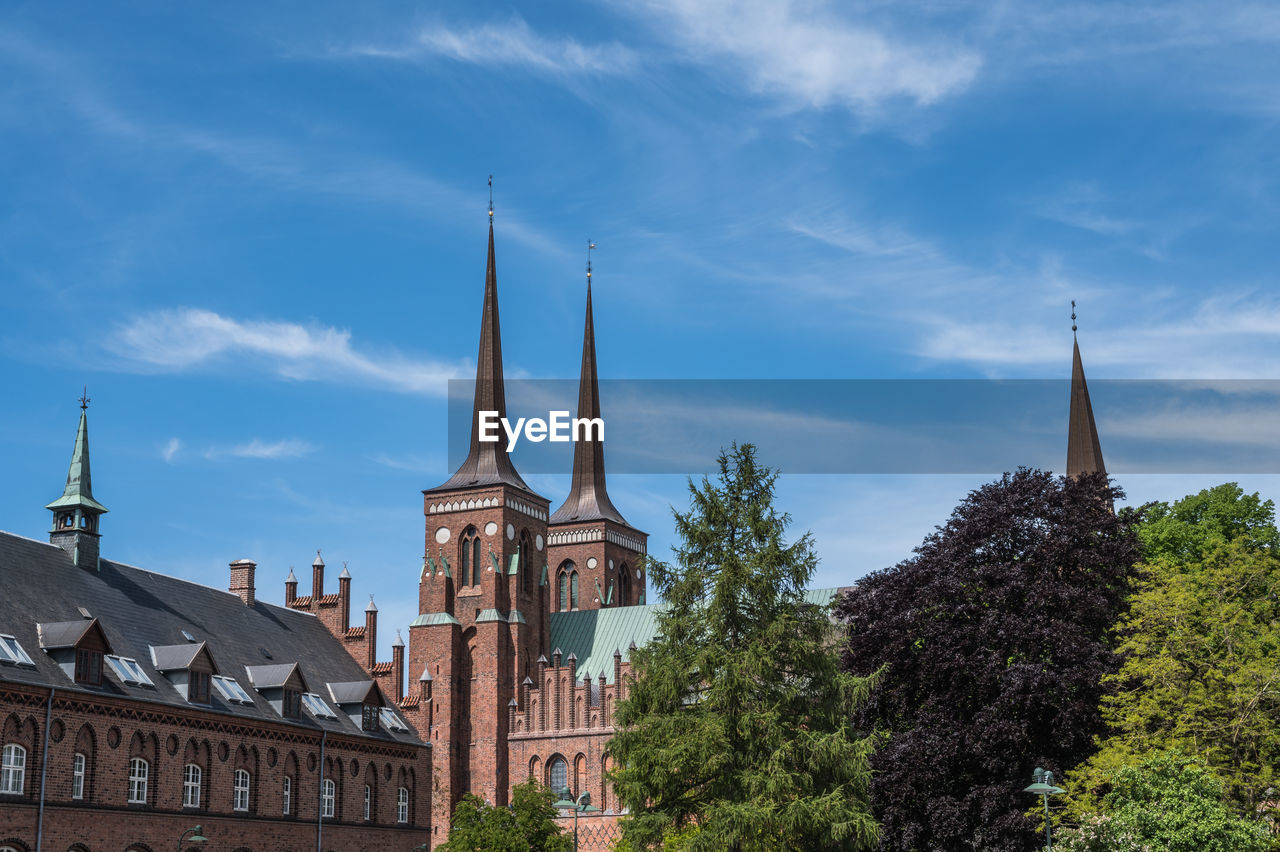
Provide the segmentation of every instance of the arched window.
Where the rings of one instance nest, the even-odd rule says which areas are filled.
[[[556,756],[547,763],[548,783],[554,795],[559,796],[568,785],[568,765],[564,757]]]
[[[624,562],[619,569],[619,599],[618,604],[621,606],[629,606],[632,602],[632,582],[630,569]]]
[[[567,560],[560,565],[558,572],[557,581],[558,594],[556,604],[557,611],[577,610],[579,604],[578,583],[578,575],[575,564]]]
[[[368,822],[371,819],[372,807],[372,792],[370,784],[366,784],[364,787],[363,812],[363,819]]]
[[[16,795],[22,795],[25,787],[26,748],[12,743],[4,746],[2,756],[0,760],[0,793]]]
[[[530,558],[533,551],[533,546],[527,529],[521,532],[518,554],[518,572],[520,576],[520,582],[521,590],[526,594],[530,592],[532,581],[530,577]]]
[[[472,585],[477,586],[481,584],[482,565],[483,561],[482,556],[482,550],[480,538],[477,536],[472,542],[473,556],[472,563]]]
[[[568,572],[562,570],[559,574],[558,579],[558,592],[556,606],[556,611],[565,611],[568,607]]]
[[[570,576],[570,608],[576,611],[579,607],[579,576],[575,569]]]
[[[148,786],[150,764],[143,758],[132,758],[130,762],[130,768],[128,780],[128,804],[147,804]]]
[[[461,538],[460,571],[460,583],[464,586],[479,586],[481,581],[482,565],[482,552],[479,534],[475,527],[469,526],[463,533]]]
[[[409,792],[408,788],[401,786],[397,792],[397,822],[402,824],[409,823]]]
[[[233,811],[249,811],[250,785],[251,777],[249,771],[239,769],[234,772],[233,795]]]
[[[336,790],[334,780],[327,778],[323,780],[322,791],[322,818],[333,818],[335,813],[335,806]]]
[[[201,801],[201,793],[202,771],[200,765],[189,763],[184,766],[183,787],[183,808],[199,808]]]
[[[77,752],[73,758],[72,785],[71,797],[75,800],[80,800],[84,798],[86,770],[87,766],[87,758],[85,754]]]

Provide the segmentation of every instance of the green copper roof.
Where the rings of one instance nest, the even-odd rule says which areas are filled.
[[[410,627],[429,626],[445,625],[452,624],[456,625],[460,623],[454,616],[447,613],[425,613],[418,616],[410,625]]]
[[[63,495],[45,507],[50,510],[84,508],[100,513],[105,513],[109,510],[93,498],[91,490],[91,480],[86,411],[82,408],[73,454]]]
[[[613,655],[615,650],[620,651],[624,661],[629,661],[629,650],[632,642],[638,647],[646,644],[657,635],[658,627],[657,615],[666,604],[655,604],[550,613],[550,647],[560,649],[565,660],[571,652],[577,655],[577,673],[580,678],[588,674],[597,679],[602,670],[611,683],[613,678]],[[841,590],[835,588],[806,590],[805,597],[809,603],[821,606],[829,605]]]

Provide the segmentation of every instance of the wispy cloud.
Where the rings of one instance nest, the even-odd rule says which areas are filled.
[[[730,73],[732,80],[744,80],[754,92],[778,97],[791,106],[812,108],[843,107],[860,114],[874,113],[891,101],[904,100],[919,105],[931,104],[969,88],[983,63],[978,52],[942,38],[908,40],[891,36],[874,26],[849,20],[833,4],[795,0],[648,0],[628,7],[649,19],[661,38],[670,39],[688,62]]]
[[[407,356],[394,351],[374,352],[354,347],[349,330],[283,321],[241,321],[204,309],[183,308],[145,313],[120,326],[105,342],[106,349],[120,360],[120,367],[147,372],[181,372],[203,367],[249,363],[269,369],[284,379],[372,384],[395,391],[445,397],[448,379],[463,375],[459,364]]]
[[[421,27],[409,42],[396,45],[362,44],[339,51],[341,55],[416,61],[435,56],[492,67],[512,66],[555,75],[628,73],[636,67],[639,59],[633,50],[617,42],[586,44],[570,37],[548,37],[538,34],[517,14],[504,23],[489,23],[473,27],[454,28],[438,22]]]
[[[258,438],[254,438],[247,442],[224,448],[209,448],[203,453],[207,459],[212,460],[227,456],[241,458],[273,460],[303,457],[314,452],[316,448],[313,444],[301,439],[284,439],[273,441],[268,441]]]
[[[171,437],[160,450],[161,456],[166,463],[172,463],[175,458],[182,449],[182,442],[176,437]]]

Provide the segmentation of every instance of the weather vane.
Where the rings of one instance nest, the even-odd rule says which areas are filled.
[[[586,273],[589,284],[592,275],[591,252],[593,250],[598,246],[588,238],[588,247],[587,258]]]
[[[82,396],[79,401],[82,411],[86,410],[91,401],[87,396],[87,385],[85,385],[82,394]]]
[[[1076,309],[1076,304],[1075,300],[1071,300],[1072,314],[1071,312],[1072,325],[1073,337],[1075,336],[1077,329],[1076,321],[1077,317],[1075,307]]]
[[[488,214],[491,221],[493,216],[493,176],[491,173],[488,177],[489,197],[489,205]]]

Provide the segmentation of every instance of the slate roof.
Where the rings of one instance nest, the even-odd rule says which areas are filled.
[[[566,665],[570,654],[576,654],[578,679],[590,674],[594,680],[604,671],[606,683],[614,680],[614,650],[620,651],[624,662],[629,661],[631,645],[643,646],[657,636],[658,624],[657,615],[666,604],[657,604],[550,613],[550,647],[559,648],[562,653],[562,665]],[[804,595],[809,602],[821,606],[828,605],[844,588],[808,589]]]
[[[202,650],[206,650],[207,642],[185,643],[178,645],[151,646],[151,656],[155,667],[159,672],[175,671],[189,668],[192,663]],[[215,662],[214,668],[217,673],[221,673]]]
[[[234,677],[254,700],[250,705],[230,704],[214,689],[209,705],[194,705],[198,710],[362,737],[413,744],[421,743],[412,732],[364,732],[343,713],[335,719],[316,719],[306,712],[297,720],[281,718],[248,677],[247,666],[291,667],[295,661],[311,687],[369,680],[369,676],[315,616],[259,601],[249,607],[235,594],[103,559],[97,573],[76,567],[61,547],[0,531],[0,633],[15,635],[36,666],[0,665],[0,680],[56,688],[61,691],[112,695],[179,708],[192,707],[155,666],[150,649],[186,644],[183,629],[197,637],[191,648],[206,642],[224,676]],[[78,607],[84,607],[97,619],[115,655],[133,658],[156,685],[152,687],[122,683],[106,665],[102,688],[75,684],[41,647],[36,624],[74,623],[82,633],[89,620],[81,617]]]
[[[81,618],[74,621],[68,621],[52,623],[40,623],[36,626],[39,643],[37,647],[47,650],[53,650],[74,647],[93,625],[93,620]]]

